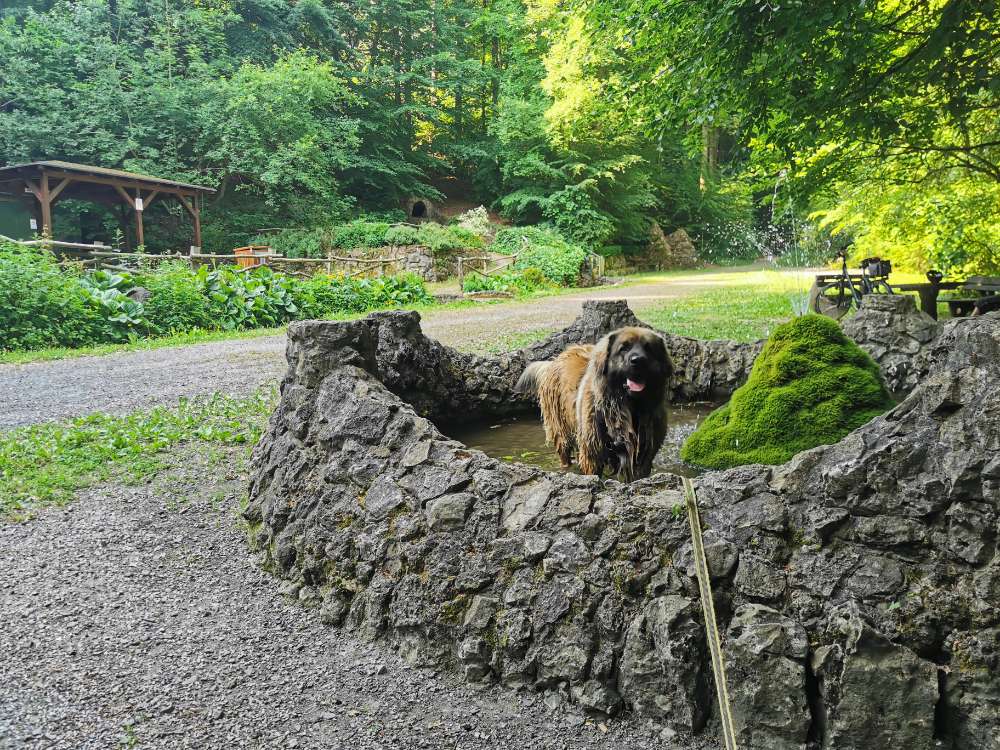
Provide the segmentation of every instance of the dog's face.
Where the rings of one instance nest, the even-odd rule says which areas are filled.
[[[673,370],[663,339],[651,330],[634,327],[626,327],[608,334],[604,354],[603,372],[612,391],[622,392],[631,400],[662,399],[667,379]]]

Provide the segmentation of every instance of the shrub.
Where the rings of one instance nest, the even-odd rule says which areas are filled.
[[[586,252],[581,246],[568,242],[554,229],[542,226],[503,228],[498,232],[491,249],[495,252],[511,255],[517,255],[516,265],[518,269],[532,267],[539,269],[549,280],[562,285],[570,285],[578,279],[580,271],[586,257]]]
[[[482,249],[485,243],[481,237],[466,229],[456,226],[445,226],[434,223],[428,222],[421,225],[419,229],[419,243],[429,249],[434,253],[439,253],[455,251],[466,249]]]
[[[833,443],[893,406],[893,402],[882,382],[878,367],[871,358],[843,333],[836,322],[818,315],[806,315],[776,328],[755,363],[748,381],[735,391],[730,402],[712,413],[682,446],[681,455],[685,461],[710,468],[723,468],[752,463],[780,464],[802,451],[820,445]]]
[[[368,221],[359,219],[335,228],[332,234],[332,246],[336,248],[347,249],[380,247],[386,245],[386,233],[390,226],[387,222]]]
[[[413,245],[419,243],[419,228],[407,225],[396,225],[389,227],[385,234],[385,243],[389,245]]]
[[[0,346],[6,349],[34,349],[52,346],[78,347],[93,344],[125,341],[138,335],[159,334],[188,331],[201,328],[230,330],[277,326],[292,320],[387,307],[433,302],[422,280],[412,274],[372,279],[358,279],[320,275],[301,281],[263,266],[244,272],[231,267],[190,269],[182,263],[169,263],[136,276],[100,271],[82,275],[62,270],[48,252],[0,246]],[[129,298],[127,292],[139,284],[149,290],[150,296],[144,305]]]
[[[144,305],[147,324],[151,332],[160,335],[214,327],[216,322],[213,318],[210,302],[203,290],[195,272],[183,262],[177,261],[161,265],[153,272],[140,276],[137,282],[151,293]]]
[[[229,267],[222,267],[212,271],[203,266],[195,273],[199,287],[209,300],[212,317],[216,322],[217,326],[225,330],[276,326],[294,318],[299,311],[295,301],[295,282],[291,277],[274,273],[269,267],[258,267],[246,272],[241,272]]]
[[[104,328],[99,308],[91,304],[90,296],[80,284],[78,274],[61,270],[48,251],[0,243],[0,347],[7,349],[32,349],[56,346],[81,346],[103,340]]]
[[[146,326],[143,305],[129,297],[125,291],[135,287],[134,278],[129,274],[120,274],[99,270],[80,277],[79,282],[91,305],[96,308],[101,319],[101,339],[109,341],[123,341],[143,330]]]
[[[487,209],[483,205],[462,213],[457,217],[456,224],[459,228],[466,230],[480,237],[485,237],[491,234],[493,227],[490,221]]]
[[[473,273],[466,276],[463,281],[463,291],[469,292],[484,291],[489,291],[519,293],[528,293],[553,285],[538,268],[527,268],[520,271],[506,271],[486,276],[481,274]]]
[[[349,312],[363,312],[371,309],[413,304],[424,304],[432,302],[433,298],[427,291],[423,280],[413,274],[403,274],[392,277],[382,277],[371,279],[353,279],[338,275],[319,274],[301,283],[299,288],[303,317],[319,318],[333,314]]]
[[[287,229],[265,235],[260,235],[251,239],[249,244],[268,245],[272,248],[274,252],[288,258],[325,258],[332,241],[329,230],[325,228],[317,229]]]

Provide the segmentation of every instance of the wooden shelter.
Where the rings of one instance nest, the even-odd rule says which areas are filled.
[[[201,245],[200,211],[203,195],[216,192],[211,188],[118,170],[59,161],[40,161],[0,168],[0,193],[7,193],[6,198],[25,201],[37,221],[39,233],[52,238],[52,208],[58,200],[69,198],[112,206],[124,204],[134,216],[137,243],[144,245],[143,213],[157,199],[175,198],[190,216],[193,223],[193,241],[192,252],[200,251]]]

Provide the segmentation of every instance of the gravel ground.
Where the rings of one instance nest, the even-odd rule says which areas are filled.
[[[262,384],[280,379],[284,371],[285,336],[271,336],[98,356],[16,365],[0,365],[0,429],[69,418],[99,411],[124,413],[161,404],[175,406],[179,398],[218,391],[234,395],[250,392]],[[684,296],[721,283],[710,274],[699,274],[654,282],[590,290],[585,293],[554,296],[524,302],[425,312],[423,326],[426,333],[459,348],[480,342],[491,335],[558,329],[570,323],[578,314],[585,299],[627,299],[636,312],[663,300]]]
[[[245,453],[194,451],[148,485],[137,487],[109,484],[83,492],[71,506],[44,510],[28,524],[0,524],[0,748],[107,749],[117,747],[158,748],[323,748],[327,750],[410,748],[670,748],[696,750],[694,745],[662,737],[652,725],[628,719],[597,723],[561,706],[548,707],[539,695],[496,688],[473,688],[448,673],[435,674],[409,667],[383,645],[361,643],[351,634],[321,625],[316,612],[279,596],[279,583],[254,565],[234,510],[247,480],[240,470]]]

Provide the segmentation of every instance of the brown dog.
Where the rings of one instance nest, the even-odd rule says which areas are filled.
[[[534,393],[539,401],[548,442],[554,446],[564,467],[569,467],[574,454],[583,473],[601,475],[606,467],[627,482],[650,475],[653,459],[666,436],[666,383],[673,369],[663,339],[651,330],[628,326],[610,333],[594,345],[572,345],[552,361],[531,363],[521,376],[516,387],[517,391]]]

